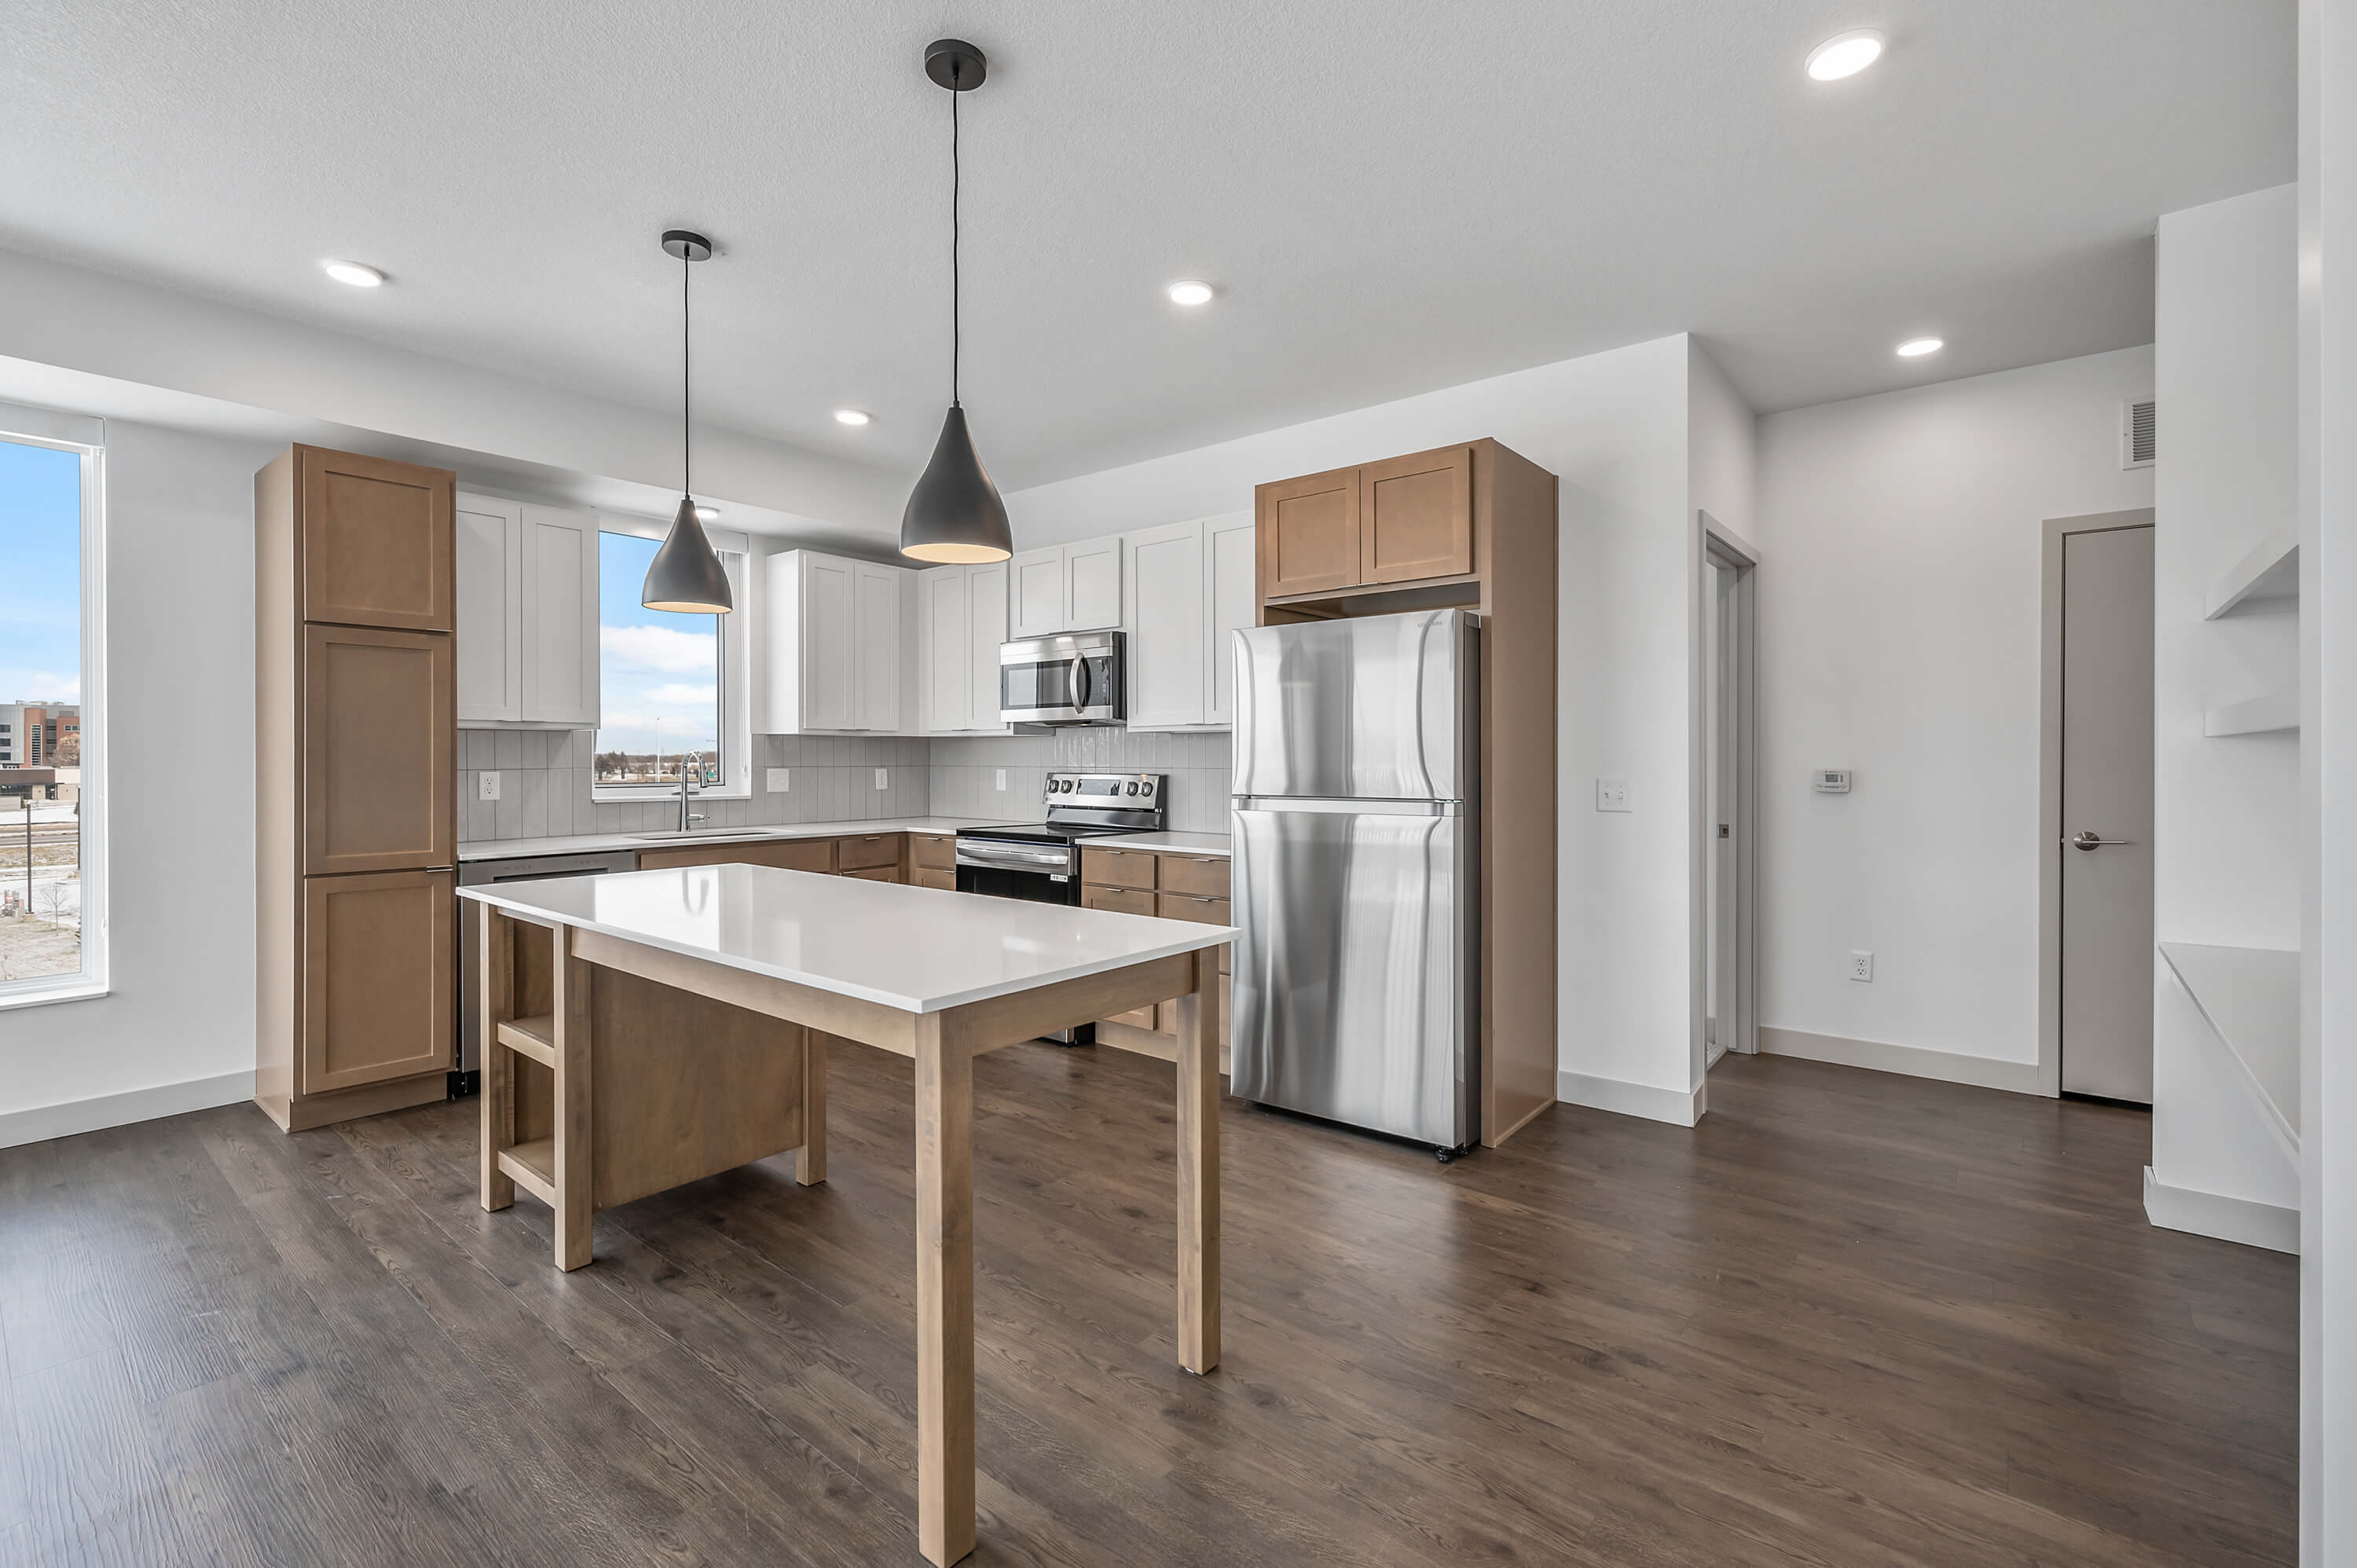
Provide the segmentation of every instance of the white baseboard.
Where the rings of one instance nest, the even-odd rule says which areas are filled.
[[[2144,1174],[2145,1206],[2149,1222],[2155,1226],[2297,1255],[2299,1251],[2299,1212],[2295,1208],[2165,1185],[2147,1165]]]
[[[255,1073],[250,1069],[0,1114],[0,1148],[13,1147],[251,1100],[254,1093]]]
[[[1819,1034],[1761,1025],[1757,1033],[1760,1052],[2029,1094],[2040,1094],[2038,1064],[2000,1060],[1933,1049]]]
[[[1682,1126],[1694,1126],[1706,1111],[1706,1086],[1695,1089],[1690,1094],[1662,1088],[1562,1070],[1558,1074],[1558,1101]]]

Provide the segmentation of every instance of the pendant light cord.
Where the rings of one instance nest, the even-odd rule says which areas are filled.
[[[683,266],[683,497],[692,495],[692,425],[690,418],[690,279],[693,263],[689,248],[683,246],[682,261]]]
[[[962,352],[962,281],[960,263],[961,238],[960,202],[962,180],[959,101],[963,94],[956,84],[962,69],[954,61],[952,65],[952,407],[959,406],[959,384]]]

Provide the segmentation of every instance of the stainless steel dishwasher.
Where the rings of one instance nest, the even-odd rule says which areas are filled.
[[[581,876],[637,870],[638,855],[634,849],[602,852],[481,859],[460,862],[457,880],[460,886],[478,886],[508,882]],[[458,1016],[459,1065],[450,1082],[453,1098],[477,1092],[481,1056],[479,1000],[479,907],[469,900],[459,900]]]

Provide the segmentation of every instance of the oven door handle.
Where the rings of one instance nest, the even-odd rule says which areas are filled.
[[[986,848],[961,841],[955,845],[957,865],[988,868],[1070,870],[1071,856],[1068,851],[1053,849],[1036,850],[994,844]]]

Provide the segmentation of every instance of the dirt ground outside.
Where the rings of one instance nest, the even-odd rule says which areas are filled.
[[[28,918],[19,916],[0,918],[0,982],[75,972],[81,966],[80,929],[71,918],[58,926],[40,916]]]

